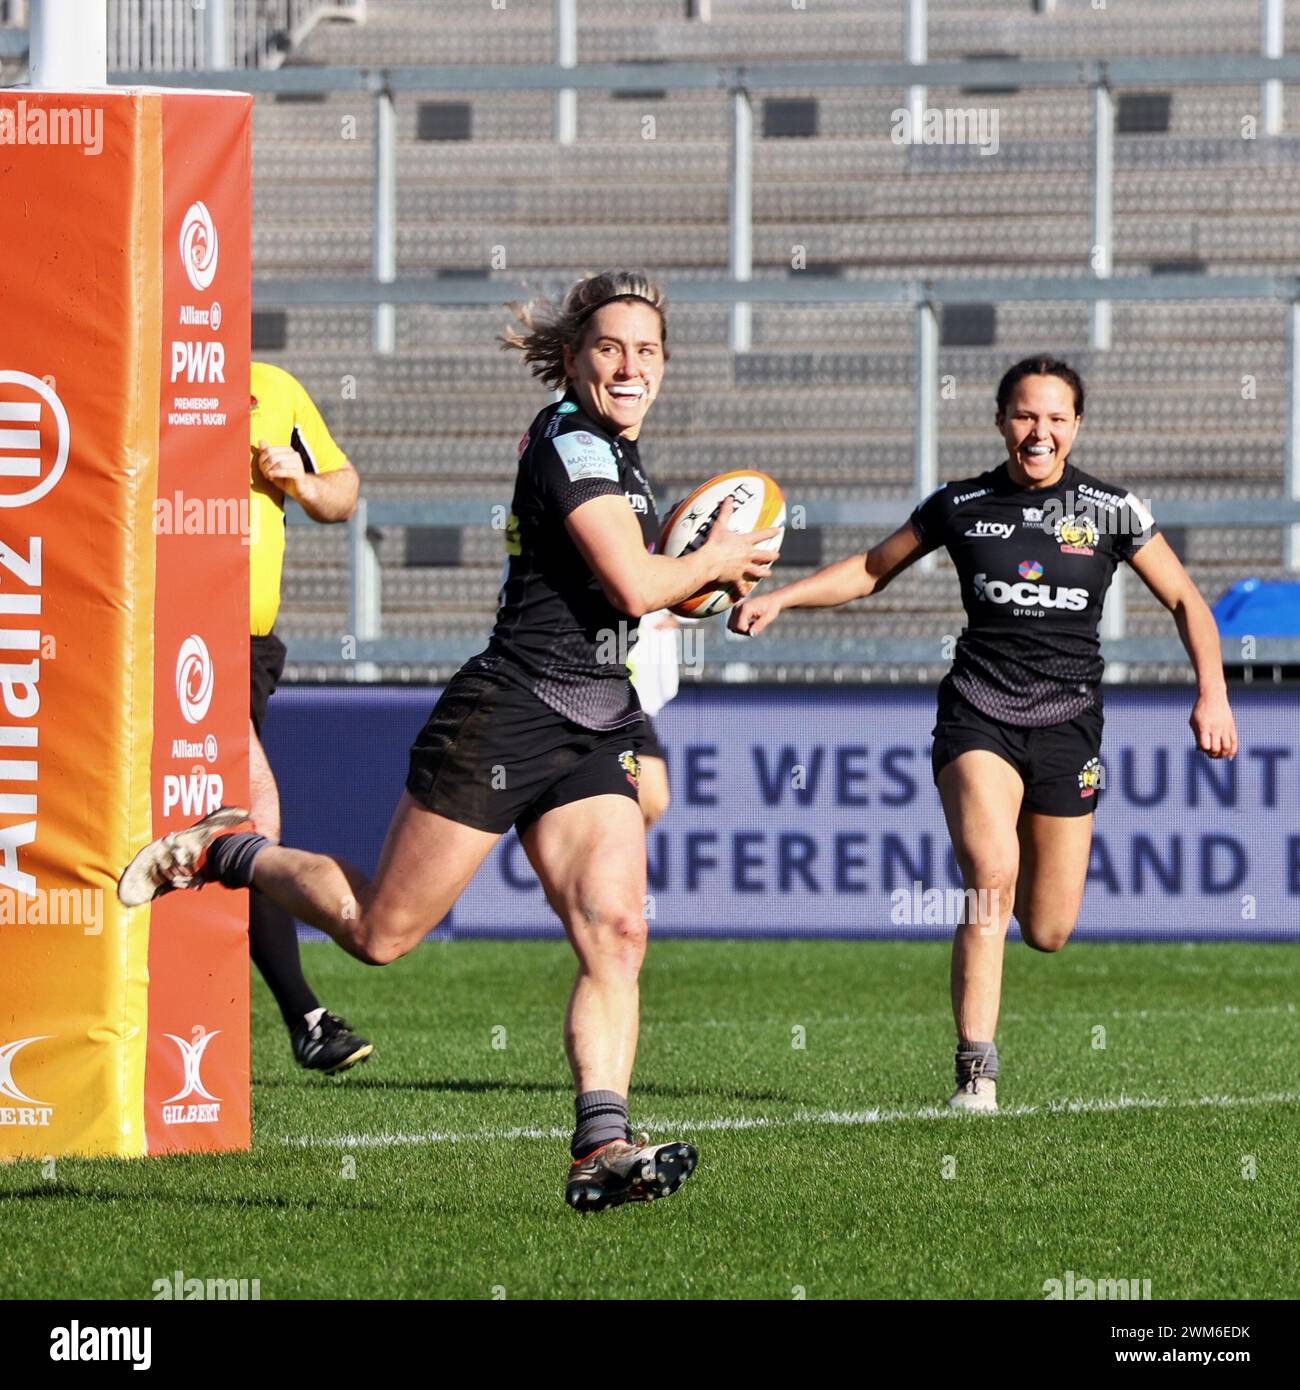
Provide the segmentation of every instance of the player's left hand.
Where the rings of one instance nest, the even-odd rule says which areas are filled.
[[[1189,722],[1200,750],[1212,758],[1234,758],[1239,748],[1233,715],[1225,692],[1200,695],[1193,709]]]
[[[258,468],[265,480],[291,496],[296,496],[299,484],[307,475],[302,459],[293,448],[286,446],[269,446],[265,440],[259,440],[256,458]]]

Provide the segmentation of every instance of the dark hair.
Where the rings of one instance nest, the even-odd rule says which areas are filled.
[[[1005,414],[1010,395],[1016,384],[1025,377],[1032,375],[1055,376],[1065,381],[1072,391],[1076,415],[1081,417],[1084,412],[1085,390],[1083,380],[1076,371],[1063,361],[1045,355],[1022,359],[1010,368],[1002,377],[997,390],[997,413],[1000,418]]]

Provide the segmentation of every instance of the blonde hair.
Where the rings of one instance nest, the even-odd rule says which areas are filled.
[[[503,348],[520,350],[533,374],[554,389],[562,389],[567,381],[564,358],[565,347],[577,351],[589,320],[598,308],[612,301],[634,299],[646,302],[658,313],[664,345],[664,360],[668,360],[666,312],[666,298],[660,288],[643,272],[635,270],[614,270],[585,275],[565,296],[560,306],[542,296],[524,303],[512,300],[507,306],[523,329],[509,328],[497,338]]]

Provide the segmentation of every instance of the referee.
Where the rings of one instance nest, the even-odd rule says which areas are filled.
[[[273,840],[280,836],[280,806],[277,786],[260,739],[268,702],[281,676],[287,650],[273,630],[281,599],[281,579],[285,540],[284,498],[292,497],[315,522],[344,523],[354,514],[359,490],[359,476],[332,438],[308,392],[289,372],[256,360],[251,365],[250,434],[251,462],[250,644],[251,672],[250,725],[250,813],[259,830]],[[354,1034],[344,1020],[324,1008],[303,975],[296,925],[289,913],[256,890],[250,894],[249,921],[250,955],[276,999],[290,1034],[293,1053],[300,1066],[328,1074],[342,1072],[371,1054],[371,1042]]]
[[[1084,383],[1068,363],[1040,356],[1014,364],[998,384],[996,420],[1007,454],[1002,464],[976,477],[944,484],[923,501],[904,525],[871,550],[737,606],[730,623],[735,631],[757,636],[786,608],[835,606],[879,591],[920,556],[943,547],[957,570],[968,623],[957,644],[953,667],[940,685],[932,767],[966,890],[966,909],[954,935],[950,989],[957,1034],[955,1109],[988,1113],[997,1109],[998,1054],[994,1039],[1000,1001],[1004,940],[1013,911],[1027,944],[1046,953],[1062,949],[1074,929],[1085,889],[1095,814],[1105,783],[1101,752],[1103,709],[1099,625],[1106,592],[1118,563],[1129,563],[1172,616],[1195,670],[1198,690],[1189,721],[1198,748],[1210,758],[1235,757],[1237,742],[1214,617],[1143,503],[1128,489],[1100,481],[1069,462],[1084,414]]]

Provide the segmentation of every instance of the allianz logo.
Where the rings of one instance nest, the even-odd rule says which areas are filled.
[[[999,604],[1013,603],[1020,607],[1056,608],[1072,611],[1082,611],[1087,608],[1089,595],[1087,588],[1069,588],[1029,582],[1010,583],[1000,580],[989,580],[983,572],[973,577],[974,594],[978,599]]]

